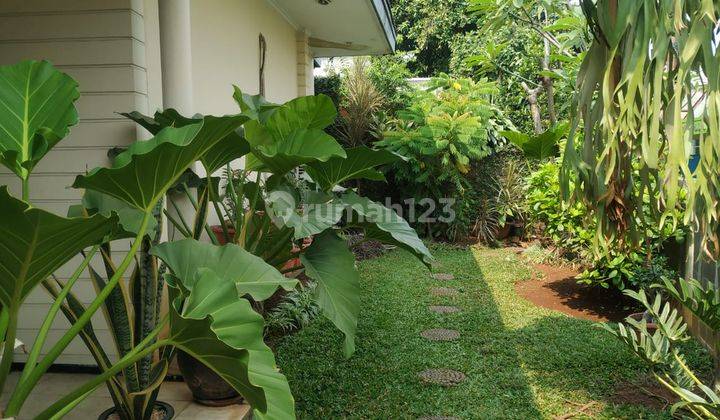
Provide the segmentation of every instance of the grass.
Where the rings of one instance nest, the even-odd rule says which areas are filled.
[[[288,377],[296,399],[299,418],[415,418],[434,415],[455,416],[466,419],[507,418],[520,419],[549,418],[568,414],[591,402],[584,418],[669,418],[668,414],[640,406],[614,404],[610,398],[619,383],[636,379],[645,372],[642,364],[611,336],[591,323],[534,306],[514,293],[515,281],[531,278],[532,269],[510,251],[477,248],[467,249],[436,246],[432,250],[442,265],[439,271],[453,273],[456,279],[448,282],[433,281],[420,264],[405,252],[397,251],[377,259],[361,263],[363,306],[359,322],[357,351],[351,359],[342,356],[342,337],[326,319],[319,319],[301,331],[280,341],[277,348],[280,367]],[[466,381],[452,389],[423,384],[417,378],[418,371],[444,366],[467,374]],[[430,342],[418,336],[421,331],[441,326],[461,331],[460,340],[444,343]],[[428,289],[442,284],[458,288],[462,292],[457,297],[431,297]],[[452,304],[463,308],[460,313],[439,315],[427,310],[430,304]]]

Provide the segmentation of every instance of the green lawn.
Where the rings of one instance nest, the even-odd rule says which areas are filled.
[[[378,259],[361,263],[363,294],[363,307],[359,323],[357,353],[347,361],[342,354],[342,336],[323,318],[298,333],[283,339],[277,346],[279,364],[289,380],[296,399],[299,418],[312,419],[349,418],[414,418],[431,415],[455,416],[465,419],[511,418],[516,419],[548,418],[573,412],[583,405],[594,402],[588,412],[595,418],[668,418],[667,414],[636,406],[612,404],[610,397],[618,382],[635,379],[644,372],[642,365],[612,337],[588,322],[536,307],[515,294],[513,283],[531,277],[532,269],[509,250],[463,249],[435,246],[433,252],[442,265],[439,271],[454,273],[456,280],[445,282],[430,279],[427,271],[406,252],[396,251]],[[452,389],[423,384],[417,378],[418,371],[444,366],[467,374],[466,381]],[[418,334],[426,328],[455,328],[463,334],[458,341],[440,343],[427,341]],[[449,285],[462,291],[457,297],[431,297],[428,289],[438,285]],[[438,315],[426,309],[430,304],[451,304],[463,308],[461,313]]]

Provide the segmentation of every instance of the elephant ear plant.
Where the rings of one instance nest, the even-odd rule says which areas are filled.
[[[215,183],[206,182],[211,191],[203,197],[213,205],[199,202],[197,208],[214,207],[219,219],[225,221],[221,228],[225,240],[263,259],[266,263],[287,274],[298,275],[303,272],[317,283],[315,298],[324,315],[345,335],[344,353],[349,356],[354,352],[357,320],[360,309],[360,283],[354,257],[343,235],[348,231],[364,231],[365,237],[398,246],[411,252],[429,267],[432,260],[431,254],[407,222],[390,209],[338,186],[349,181],[359,179],[384,180],[384,175],[375,167],[397,161],[400,157],[390,152],[370,149],[364,146],[345,149],[323,130],[336,119],[337,112],[331,100],[323,95],[297,98],[281,105],[271,104],[260,97],[243,94],[236,88],[234,96],[244,114],[252,118],[244,124],[244,135],[247,140],[246,168],[238,172],[227,166],[228,180],[224,193],[220,194]],[[156,114],[153,118],[134,113],[129,116],[150,130],[157,132],[167,127],[189,124],[196,120],[165,112]],[[205,260],[202,252],[187,253],[188,262]],[[296,175],[301,172],[307,173],[312,180],[300,183]],[[178,226],[191,226],[189,222],[181,218],[172,222]],[[207,174],[222,167],[206,165]],[[254,171],[254,180],[250,180],[249,171]]]
[[[235,132],[248,118],[242,114],[222,117],[207,116],[180,127],[166,127],[149,140],[135,142],[115,158],[111,167],[95,169],[77,178],[72,187],[85,189],[87,202],[94,200],[92,216],[64,218],[35,207],[30,202],[29,181],[34,167],[52,147],[65,137],[78,118],[73,102],[79,97],[76,81],[53,68],[48,62],[26,61],[16,65],[0,67],[0,154],[2,161],[19,179],[22,186],[21,199],[14,197],[6,186],[0,187],[0,284],[0,335],[6,343],[15,343],[20,307],[34,288],[41,284],[52,294],[53,302],[31,347],[26,364],[1,413],[3,417],[17,417],[30,393],[43,375],[74,338],[80,336],[89,346],[97,343],[90,320],[99,309],[109,310],[122,300],[113,301],[133,262],[152,238],[157,207],[167,192],[197,160],[222,161],[218,156],[233,150],[240,139]],[[171,269],[166,276],[171,298],[168,314],[139,336],[136,326],[146,319],[142,309],[126,313],[134,321],[123,324],[133,338],[126,341],[117,361],[112,364],[100,350],[94,352],[102,373],[47,408],[37,418],[59,418],[70,411],[96,388],[109,380],[109,386],[125,392],[139,362],[155,354],[157,362],[149,369],[153,381],[138,393],[156,393],[173,352],[178,349],[194,357],[228,381],[254,407],[257,418],[294,418],[293,401],[286,380],[276,369],[273,354],[263,342],[263,320],[251,307],[246,297],[262,300],[288,281],[263,261],[237,246],[216,247],[189,239],[183,241],[149,245],[148,253],[163,260]],[[99,293],[89,305],[81,307],[70,292],[73,286],[98,252],[107,252],[104,244],[116,238],[131,238],[132,245],[105,281],[96,281]],[[211,265],[211,258],[182,270],[173,262],[195,247],[209,246],[208,255],[234,254],[244,262],[243,266]],[[71,320],[71,325],[59,340],[45,349],[51,325],[60,310]],[[82,251],[85,256],[70,278],[63,282],[53,278],[53,273]],[[5,345],[0,363],[0,391],[4,390],[13,359],[13,346]],[[158,287],[159,278],[153,278],[153,287]]]

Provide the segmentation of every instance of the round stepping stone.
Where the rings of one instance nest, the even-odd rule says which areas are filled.
[[[436,313],[440,314],[444,314],[455,313],[459,312],[461,310],[457,307],[453,306],[428,306],[429,310]]]
[[[460,333],[456,330],[442,329],[429,329],[421,332],[421,336],[429,340],[434,341],[454,341],[460,337]]]
[[[447,287],[435,287],[430,290],[431,294],[434,296],[456,296],[459,292],[455,289]]]
[[[446,281],[454,280],[454,275],[449,273],[436,273],[432,274],[432,277],[437,280]]]
[[[419,377],[423,382],[433,384],[440,385],[446,387],[456,386],[457,385],[466,379],[465,373],[445,368],[440,368],[438,369],[429,369],[419,373]]]

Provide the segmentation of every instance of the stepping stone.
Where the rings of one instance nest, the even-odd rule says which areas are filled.
[[[460,333],[456,330],[442,329],[429,329],[421,332],[421,336],[429,340],[434,341],[454,341],[460,337]]]
[[[422,381],[426,383],[440,385],[446,387],[451,387],[457,385],[466,379],[465,373],[445,368],[440,368],[438,369],[429,369],[419,373],[419,376]]]
[[[459,293],[456,289],[447,287],[435,287],[430,290],[430,293],[434,296],[455,296]]]
[[[449,273],[434,273],[433,275],[432,273],[432,278],[437,279],[435,280],[447,281],[454,280],[454,275]]]
[[[453,306],[429,306],[428,309],[433,312],[440,314],[444,314],[455,313],[459,312],[461,310],[457,307]]]

